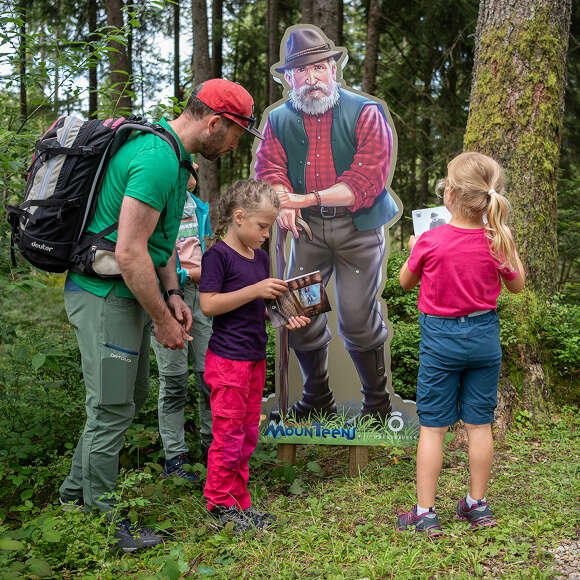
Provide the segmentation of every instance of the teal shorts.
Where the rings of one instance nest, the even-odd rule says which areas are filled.
[[[441,318],[423,314],[419,317],[421,336],[419,359],[420,365],[417,382],[417,411],[421,425],[431,427],[450,426],[460,419],[469,424],[485,424],[493,422],[497,399],[497,389],[501,365],[502,355],[499,339],[499,320],[495,310],[473,317]]]

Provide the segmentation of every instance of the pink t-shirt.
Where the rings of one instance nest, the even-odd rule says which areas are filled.
[[[176,242],[176,246],[182,269],[190,270],[201,265],[202,253],[199,237],[199,230],[197,218],[195,212],[192,212],[192,215],[188,217],[184,215],[180,224],[179,231]]]
[[[418,307],[422,313],[443,316],[461,316],[480,310],[495,309],[497,305],[497,298],[501,290],[500,276],[508,280],[514,280],[519,274],[508,267],[502,268],[499,262],[492,257],[484,229],[465,229],[447,224],[423,233],[416,242],[408,262],[408,268],[414,274],[421,276],[421,280]]]

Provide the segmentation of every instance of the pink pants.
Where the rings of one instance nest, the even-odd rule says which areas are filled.
[[[210,401],[213,421],[213,439],[208,456],[207,478],[204,493],[209,511],[218,506],[230,507],[234,505],[243,510],[251,506],[250,496],[247,490],[249,475],[248,461],[257,444],[259,432],[259,423],[265,376],[266,361],[241,361],[226,359],[208,350],[205,361],[205,380],[211,391]]]

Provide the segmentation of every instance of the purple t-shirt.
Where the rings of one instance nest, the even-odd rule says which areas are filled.
[[[263,299],[256,299],[232,311],[213,317],[213,333],[208,346],[216,354],[227,359],[247,361],[260,361],[266,358],[267,334],[265,328],[265,305]],[[269,277],[269,261],[268,254],[260,249],[255,250],[254,259],[244,257],[220,240],[216,244],[206,251],[202,258],[202,274],[199,288],[200,292],[211,292],[226,293],[235,291],[265,279]]]
[[[500,277],[511,281],[519,275],[508,266],[503,266],[491,255],[489,245],[484,229],[466,229],[446,224],[424,233],[418,239],[411,253],[408,263],[408,269],[414,274],[421,276],[418,308],[422,313],[443,316],[461,316],[480,310],[496,309],[501,287]]]

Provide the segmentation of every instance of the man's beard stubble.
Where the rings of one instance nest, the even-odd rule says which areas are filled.
[[[338,84],[332,79],[329,85],[319,82],[311,86],[307,85],[303,86],[298,89],[292,89],[289,94],[292,105],[295,109],[309,115],[321,115],[325,113],[336,105],[339,99]],[[321,97],[313,97],[310,93],[317,89],[325,94]]]
[[[225,153],[222,150],[224,139],[227,132],[227,126],[222,126],[218,132],[212,135],[208,136],[206,140],[202,143],[202,147],[199,153],[208,161],[215,161]]]

